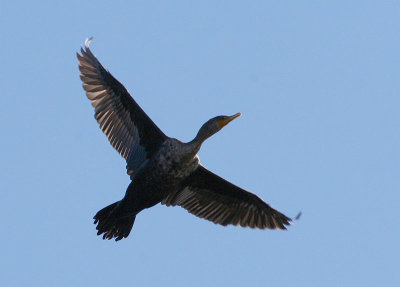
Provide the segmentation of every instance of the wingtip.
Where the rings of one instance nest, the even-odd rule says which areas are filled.
[[[93,36],[92,36],[88,38],[86,38],[85,43],[85,48],[89,48],[89,46],[92,40],[93,40]]]

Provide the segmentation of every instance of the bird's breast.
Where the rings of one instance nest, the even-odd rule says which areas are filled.
[[[182,143],[176,140],[171,139],[171,140],[165,142],[158,152],[156,159],[155,157],[155,162],[160,173],[178,179],[182,179],[186,177],[194,171],[199,165],[199,158],[189,147]]]

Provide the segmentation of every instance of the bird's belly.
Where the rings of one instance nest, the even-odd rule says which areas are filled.
[[[157,167],[158,170],[159,168],[160,178],[164,178],[166,177],[172,180],[177,180],[179,181],[185,178],[191,174],[194,170],[196,170],[199,165],[199,160],[198,156],[196,156],[191,160],[187,162],[177,162],[173,160],[169,161],[160,162]]]
[[[141,185],[141,189],[157,195],[161,197],[165,196],[179,187],[180,183],[194,171],[196,170],[199,165],[199,158],[192,150],[188,149],[176,140],[172,139],[165,142],[156,155],[137,173],[133,179],[136,184]]]
[[[199,165],[199,158],[194,151],[189,148],[176,140],[172,139],[165,143],[153,160],[155,167],[159,173],[172,178],[178,179],[182,179],[186,177],[194,171]]]
[[[199,165],[199,159],[196,155],[193,159],[188,162],[183,162],[177,163],[173,160],[169,161],[155,161],[151,162],[147,165],[145,169],[141,170],[137,175],[133,181],[140,185],[142,189],[152,193],[156,194],[162,198],[167,195],[174,190],[180,185],[181,181],[191,174]]]
[[[197,156],[192,160],[192,161],[186,164],[181,165],[176,167],[172,166],[171,171],[171,175],[176,178],[179,179],[183,179],[190,175],[192,172],[196,170],[199,165],[199,160]]]

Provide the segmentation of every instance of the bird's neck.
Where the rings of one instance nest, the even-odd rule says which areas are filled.
[[[188,142],[188,146],[189,145],[191,150],[193,150],[197,155],[197,153],[200,149],[202,144],[209,136],[207,136],[201,129],[196,136],[192,141]]]
[[[189,147],[190,145],[191,150],[195,151],[195,155],[199,151],[203,142],[215,133],[216,132],[210,132],[210,129],[205,125],[202,126],[196,136],[192,141],[188,142]]]
[[[194,153],[195,155],[200,150],[201,146],[204,141],[205,140],[201,140],[196,136],[193,140],[187,143],[190,148]]]

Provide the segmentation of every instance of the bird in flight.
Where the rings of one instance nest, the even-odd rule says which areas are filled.
[[[107,71],[89,49],[91,38],[85,41],[85,47],[81,49],[81,54],[77,53],[79,64],[80,76],[87,97],[91,102],[95,110],[95,118],[111,144],[127,162],[127,172],[131,180],[123,199],[112,204],[98,211],[94,218],[98,235],[103,234],[103,239],[112,239],[119,240],[128,237],[138,213],[159,203],[169,206],[180,206],[196,216],[224,226],[229,224],[262,229],[286,229],[285,225],[290,225],[291,219],[270,206],[257,196],[227,181],[205,168],[199,161],[198,153],[203,142],[216,133],[233,120],[240,116],[240,112],[231,116],[218,116],[209,120],[202,126],[193,140],[185,143],[165,135],[152,121],[135,101],[124,86]]]

